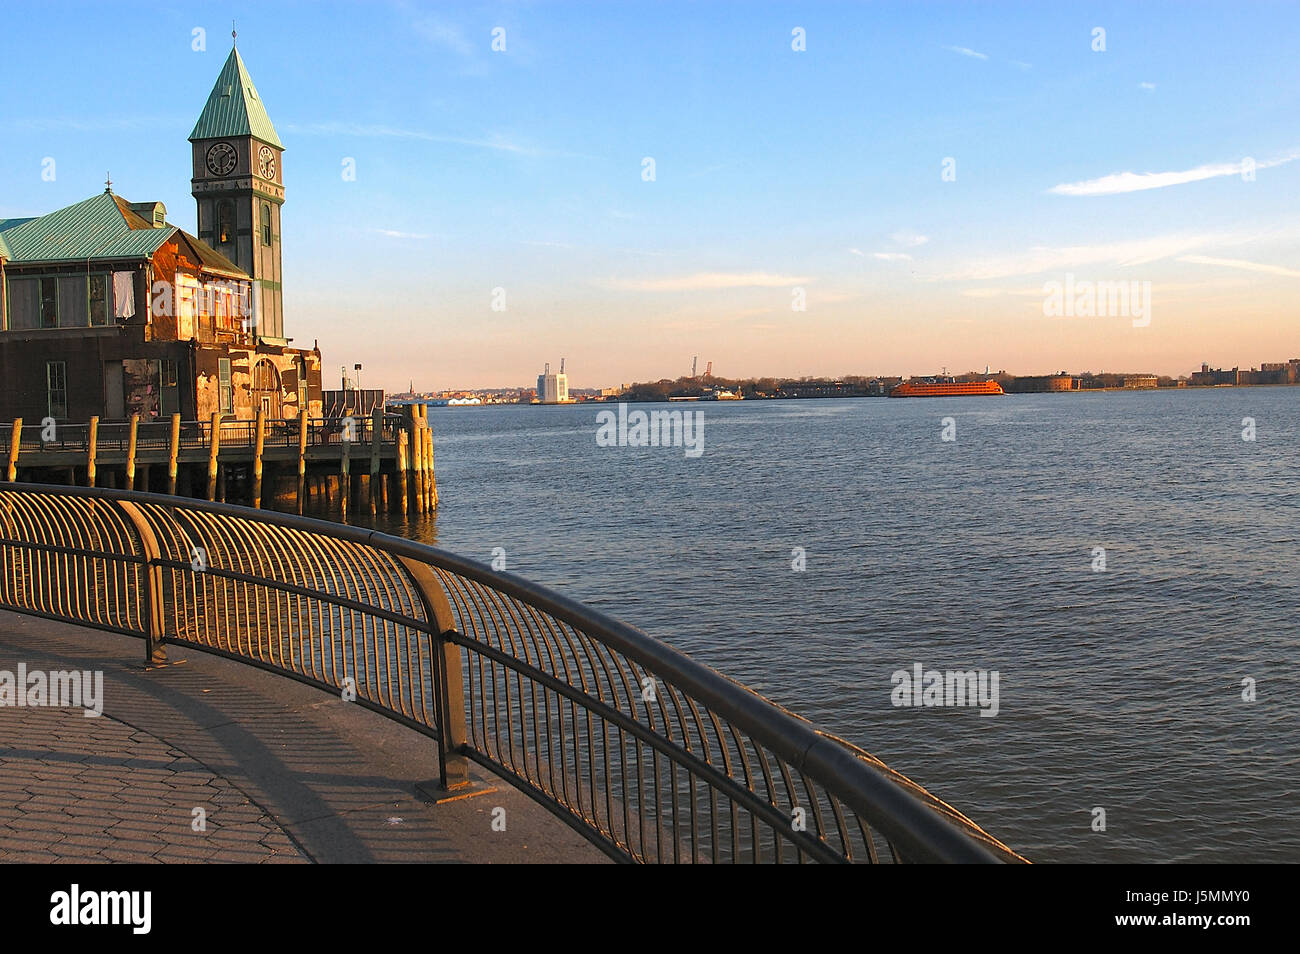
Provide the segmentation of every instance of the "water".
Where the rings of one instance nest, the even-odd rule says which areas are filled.
[[[597,406],[431,409],[441,507],[433,519],[374,518],[376,526],[486,561],[504,547],[509,570],[565,592],[654,634],[865,748],[944,798],[1034,861],[1300,861],[1300,679],[1296,673],[1300,588],[1296,559],[1300,525],[1300,389],[1258,388],[911,400],[853,400],[672,405],[704,413],[704,454],[692,460],[679,448],[601,448],[595,442]],[[978,708],[902,708],[891,704],[892,675],[919,663],[930,669],[997,670],[1000,712],[981,718]],[[955,419],[956,441],[941,441],[942,417]],[[1243,678],[1256,679],[1256,702],[1243,701]],[[795,547],[806,550],[806,571],[791,570]],[[1245,416],[1256,421],[1256,441],[1241,439]],[[1105,832],[1093,831],[1095,807],[1105,809]],[[1094,572],[1095,547],[1105,548],[1106,570]]]

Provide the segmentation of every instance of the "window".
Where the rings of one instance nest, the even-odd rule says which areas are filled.
[[[88,318],[88,298],[87,281],[85,275],[64,275],[58,277],[58,326],[64,328],[86,327],[89,323]]]
[[[8,330],[27,330],[39,327],[39,303],[40,283],[39,279],[29,278],[13,278],[8,281],[9,303],[8,315],[9,319]]]
[[[231,360],[223,357],[219,362],[219,408],[222,413],[233,413],[233,388],[231,378]]]
[[[300,411],[308,409],[308,384],[306,362],[304,358],[299,357],[295,359],[297,375],[298,407]]]
[[[53,277],[45,277],[40,279],[40,328],[55,328],[58,324],[57,289],[57,279]]]
[[[163,359],[161,366],[161,386],[174,388],[177,384],[177,364],[175,360],[171,359]]]
[[[107,306],[109,283],[107,274],[89,275],[89,309],[90,325],[95,326],[109,325],[109,314]]]
[[[52,275],[29,278],[12,278],[9,282],[9,330],[68,328],[83,328],[89,326],[107,326],[113,323],[111,306],[112,284],[107,273],[86,275]]]
[[[271,211],[269,203],[263,203],[261,209],[262,244],[269,247],[272,243],[271,220]]]
[[[48,416],[57,419],[64,419],[68,418],[66,378],[66,363],[61,361],[46,362],[47,378],[47,398]]]
[[[229,200],[220,200],[217,206],[217,243],[218,247],[233,246],[235,238],[235,212],[233,202]]]

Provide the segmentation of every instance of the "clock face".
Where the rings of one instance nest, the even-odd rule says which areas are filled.
[[[258,167],[260,175],[264,178],[270,180],[274,180],[276,165],[274,152],[269,146],[263,145],[260,149],[258,155]]]
[[[237,161],[237,154],[233,146],[224,142],[219,142],[210,147],[206,155],[206,164],[208,169],[212,174],[223,177],[229,175],[235,168]]]

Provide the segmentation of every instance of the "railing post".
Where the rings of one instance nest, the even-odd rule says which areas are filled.
[[[163,641],[165,634],[163,596],[163,569],[158,563],[161,558],[161,551],[151,527],[137,506],[133,502],[118,500],[117,505],[135,528],[146,559],[145,569],[146,579],[142,594],[146,645],[145,658],[146,664],[166,662],[167,656]]]
[[[308,434],[308,412],[304,409],[299,412],[298,458],[297,508],[300,516],[304,511],[304,501],[306,489],[306,453]]]
[[[181,423],[181,413],[173,413],[171,420],[171,430],[168,467],[168,492],[171,496],[176,494]]]
[[[266,428],[266,413],[264,407],[258,407],[256,422],[254,455],[252,505],[253,509],[260,509],[262,504],[263,462],[264,444]]]
[[[127,490],[134,490],[136,468],[136,458],[138,442],[138,436],[139,414],[132,414],[130,420],[127,459],[125,470],[125,485]]]
[[[23,420],[20,416],[14,419],[12,426],[11,442],[9,452],[7,475],[7,482],[16,482],[18,460],[20,451]]]
[[[213,412],[211,419],[209,441],[209,451],[207,493],[207,501],[214,501],[216,497],[220,446],[220,431],[221,413]]]
[[[97,441],[99,420],[99,416],[94,416],[89,419],[88,434],[87,479],[87,486],[92,488],[96,487],[97,473]]]
[[[440,776],[443,788],[449,790],[468,784],[468,761],[463,753],[467,738],[461,653],[458,646],[445,637],[455,629],[455,620],[446,594],[429,566],[421,561],[399,557],[409,577],[420,594],[432,631],[431,638],[438,719],[438,755]]]

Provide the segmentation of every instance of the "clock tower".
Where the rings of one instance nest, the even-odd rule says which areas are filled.
[[[252,277],[255,301],[249,329],[268,342],[284,344],[281,255],[281,209],[284,199],[281,157],[284,150],[260,97],[236,49],[232,49],[190,137],[193,157],[192,191],[197,203],[198,237],[231,260]]]

